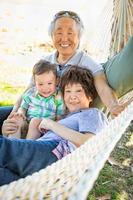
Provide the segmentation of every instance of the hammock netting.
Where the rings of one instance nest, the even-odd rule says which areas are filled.
[[[111,57],[119,52],[126,44],[129,38],[129,37],[133,35],[133,1],[131,0],[108,0],[105,6],[102,11],[102,12],[97,21],[97,31],[94,32],[92,39],[88,41],[88,44],[87,48],[88,52],[92,54],[95,58],[101,62],[101,61],[105,61],[108,57]]]

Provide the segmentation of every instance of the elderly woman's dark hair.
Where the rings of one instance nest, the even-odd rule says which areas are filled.
[[[69,85],[80,83],[83,88],[87,97],[91,96],[92,100],[94,100],[94,99],[97,95],[97,94],[94,83],[94,79],[92,74],[90,70],[85,68],[80,67],[76,65],[71,65],[73,66],[70,66],[66,72],[65,71],[61,77],[61,79],[60,84],[63,97],[64,97],[65,86],[69,84],[71,84]]]
[[[78,30],[79,28],[79,36],[80,38],[82,34],[84,29],[84,26],[82,21],[78,14],[72,11],[63,10],[65,11],[60,11],[54,15],[54,17],[49,27],[49,35],[52,36],[55,26],[55,23],[57,19],[64,17],[68,17],[74,20],[75,20],[75,21],[77,25]]]

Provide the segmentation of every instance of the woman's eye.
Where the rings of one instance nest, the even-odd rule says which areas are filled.
[[[69,93],[71,91],[69,90],[65,90],[65,93]]]
[[[74,33],[70,32],[69,31],[68,35],[72,35]]]
[[[78,93],[82,92],[80,91],[82,90],[77,90]]]
[[[59,32],[55,34],[59,35],[63,35],[62,34],[61,32]]]

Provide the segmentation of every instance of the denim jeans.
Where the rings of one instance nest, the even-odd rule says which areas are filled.
[[[20,177],[15,174],[6,168],[0,168],[0,186],[5,185],[3,184],[8,184],[13,181],[18,180]]]
[[[52,150],[58,145],[58,141],[46,140],[40,140],[36,141],[36,140],[15,139],[10,139],[2,136],[0,136],[0,185],[9,183],[13,181],[31,174],[40,170],[57,161],[57,157],[52,153]],[[6,175],[4,177],[3,173],[4,174]]]
[[[11,106],[4,106],[0,107],[0,132],[1,134],[1,130],[3,122],[8,116],[10,113],[13,107]]]

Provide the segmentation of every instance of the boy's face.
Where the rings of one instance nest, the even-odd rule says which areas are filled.
[[[56,90],[56,77],[52,71],[48,71],[50,72],[46,72],[40,75],[35,75],[35,84],[39,94],[43,97],[46,97],[44,98],[48,97],[53,94]]]
[[[69,84],[65,86],[64,95],[64,101],[69,111],[72,112],[76,111],[80,109],[89,108],[89,105],[92,100],[91,97],[87,97],[83,88],[80,83],[76,83],[72,84]]]

